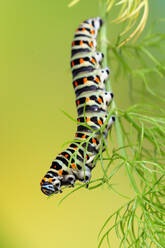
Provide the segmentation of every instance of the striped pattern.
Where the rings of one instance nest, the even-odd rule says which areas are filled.
[[[113,93],[105,91],[105,82],[109,75],[109,68],[101,68],[101,63],[104,57],[102,53],[96,51],[96,38],[99,30],[103,23],[102,19],[98,17],[87,20],[80,24],[75,33],[74,39],[72,43],[71,54],[71,69],[73,77],[73,87],[75,91],[76,99],[75,103],[76,103],[78,117],[77,118],[77,129],[73,143],[70,144],[69,147],[59,154],[57,156],[52,162],[50,168],[44,177],[41,182],[41,189],[44,194],[49,195],[62,192],[61,188],[64,186],[74,186],[76,179],[85,183],[90,181],[92,169],[95,167],[96,161],[95,159],[99,151],[102,140],[102,136],[100,130],[106,121],[108,114],[108,107],[113,97]],[[108,131],[116,118],[112,116],[105,127],[103,134],[106,141]]]

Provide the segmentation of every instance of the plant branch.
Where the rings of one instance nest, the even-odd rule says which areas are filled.
[[[102,64],[103,67],[107,67],[108,61],[108,51],[107,32],[107,21],[106,4],[106,0],[101,0],[100,3],[100,8],[101,16],[104,22],[104,24],[101,30],[100,35],[100,40],[101,46],[100,44],[101,51],[104,55],[104,60]],[[115,114],[116,119],[115,123],[115,127],[117,138],[118,143],[119,147],[123,147],[120,151],[121,155],[125,158],[125,161],[127,161],[127,156],[126,151],[124,147],[125,146],[122,133],[122,129],[120,124],[118,112],[116,106],[114,99],[111,106],[111,107]],[[129,178],[135,192],[138,196],[140,196],[140,192],[136,184],[131,171],[130,167],[128,163],[126,163],[126,167]],[[110,80],[107,80],[106,85],[106,90],[108,91],[112,91],[112,88]]]

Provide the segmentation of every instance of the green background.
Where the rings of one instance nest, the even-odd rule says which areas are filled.
[[[104,186],[92,191],[82,189],[65,200],[62,205],[56,206],[63,195],[56,195],[48,200],[40,191],[40,181],[48,169],[52,160],[61,150],[61,145],[68,140],[72,139],[75,131],[75,124],[62,114],[62,109],[76,117],[75,99],[74,92],[72,88],[70,66],[70,46],[75,30],[80,22],[88,18],[99,15],[98,2],[93,0],[82,1],[72,8],[66,7],[69,1],[41,0],[8,0],[0,2],[0,63],[1,71],[0,75],[1,89],[0,93],[1,119],[1,184],[0,188],[1,194],[0,248],[17,248],[70,247],[75,248],[80,247],[97,247],[97,235],[106,218],[125,201]],[[128,104],[124,94],[127,90],[123,81],[117,82],[113,78],[112,82],[117,104],[123,107]],[[113,181],[120,193],[131,194],[126,172],[122,171]],[[151,5],[149,21],[162,16],[165,5],[163,0],[150,1]],[[109,37],[113,38],[117,26],[112,25],[108,32]],[[93,178],[98,177],[102,170],[98,166],[93,172]],[[112,236],[112,247],[117,248],[116,238]],[[110,69],[115,72],[115,67]]]

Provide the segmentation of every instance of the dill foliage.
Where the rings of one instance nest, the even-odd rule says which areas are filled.
[[[120,196],[127,198],[126,202],[107,218],[100,231],[98,237],[99,241],[98,248],[105,247],[103,242],[107,242],[108,247],[111,247],[110,233],[114,232],[120,243],[119,247],[148,248],[152,247],[159,248],[165,247],[165,209],[164,205],[165,193],[165,170],[164,166],[165,158],[165,112],[164,107],[165,97],[163,93],[163,80],[165,73],[165,61],[163,51],[165,43],[165,34],[153,31],[156,24],[165,20],[156,20],[148,29],[145,35],[141,35],[143,30],[146,25],[149,9],[149,5],[148,0],[99,0],[100,13],[104,21],[100,36],[100,46],[101,50],[104,54],[103,66],[107,66],[109,62],[115,60],[118,67],[115,73],[115,77],[123,78],[128,82],[129,90],[130,106],[126,109],[117,108],[117,104],[114,100],[110,109],[109,118],[113,113],[117,117],[115,124],[115,133],[118,144],[110,153],[107,144],[105,144],[106,151],[104,156],[101,148],[98,156],[103,172],[102,177],[92,180],[89,184],[89,190],[93,190],[105,184]],[[113,187],[110,182],[113,176],[117,174],[122,167],[126,172],[131,186],[135,195],[131,198],[124,196]],[[122,32],[117,35],[116,42],[112,44],[107,37],[110,22],[107,21],[109,15],[116,6],[118,9],[116,19],[111,21],[117,25],[122,25]],[[67,197],[84,186],[79,184],[77,187],[62,198],[61,202]],[[112,91],[112,85],[109,80],[106,86],[107,90]],[[133,66],[130,61],[130,57],[135,58]],[[71,7],[78,2],[74,0],[70,4]],[[134,102],[134,95],[138,96],[138,101]],[[140,37],[136,42],[131,42]],[[113,68],[113,62],[111,62],[111,68]],[[65,113],[72,120],[74,119]],[[137,88],[138,83],[141,87]]]

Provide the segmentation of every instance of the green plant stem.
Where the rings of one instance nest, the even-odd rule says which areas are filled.
[[[100,0],[99,2],[100,8],[100,13],[102,18],[104,22],[104,24],[101,30],[100,35],[100,45],[101,51],[104,55],[104,59],[102,64],[103,68],[107,67],[108,61],[108,51],[107,32],[107,22],[106,3],[108,1],[104,0]],[[123,147],[125,146],[123,138],[122,131],[118,116],[118,113],[114,99],[111,105],[112,110],[114,110],[115,115],[116,119],[115,123],[115,127],[117,138],[118,143],[119,147]],[[126,162],[126,167],[127,173],[129,177],[131,184],[136,194],[140,197],[141,194],[136,183],[131,171],[130,165]],[[112,91],[112,88],[111,83],[109,78],[106,83],[106,90],[108,91]],[[121,155],[125,158],[125,161],[127,161],[127,155],[125,150],[124,148],[120,150]]]

